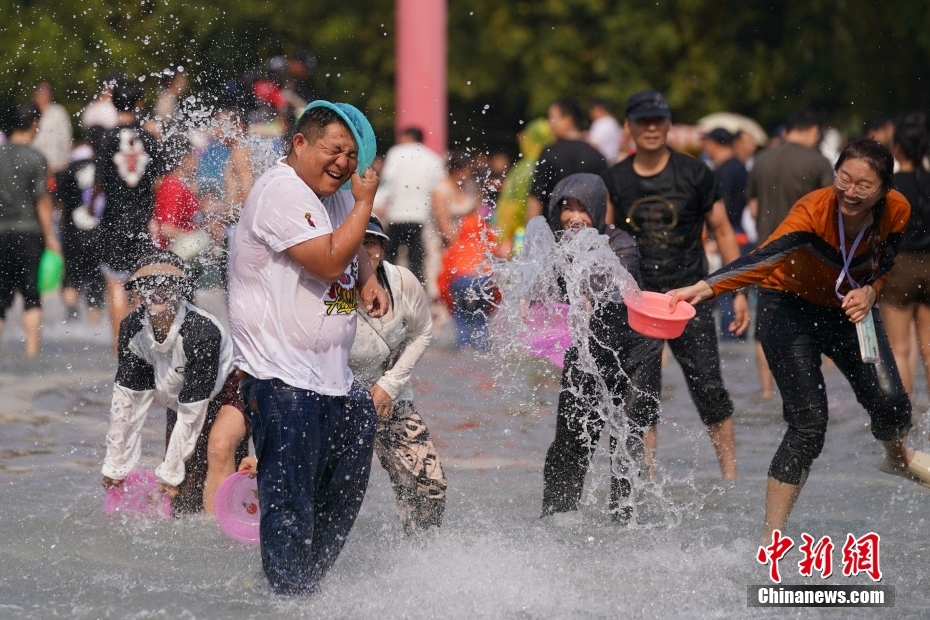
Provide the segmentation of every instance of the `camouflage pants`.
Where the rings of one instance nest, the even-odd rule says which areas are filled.
[[[410,401],[400,401],[395,403],[391,419],[379,420],[375,443],[375,451],[382,465],[389,475],[395,495],[396,509],[406,533],[413,534],[435,526],[440,527],[445,506],[445,492],[447,484],[438,456],[431,440],[426,426]]]

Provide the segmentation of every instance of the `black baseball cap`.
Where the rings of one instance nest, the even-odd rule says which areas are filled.
[[[662,94],[654,90],[644,90],[634,94],[627,100],[625,116],[632,121],[642,118],[651,117],[671,118],[671,111],[668,103]]]
[[[389,237],[384,231],[381,221],[376,215],[372,214],[370,217],[369,222],[366,228],[366,236],[370,235],[381,238],[387,241],[391,240]]]
[[[726,129],[722,128],[716,128],[706,134],[705,138],[719,144],[728,146],[732,144],[734,139],[733,134]]]

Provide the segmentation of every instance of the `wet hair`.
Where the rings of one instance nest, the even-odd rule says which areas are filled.
[[[100,86],[102,90],[106,88],[113,88],[120,82],[125,80],[125,76],[120,72],[111,72],[104,77],[101,81]]]
[[[326,106],[318,106],[305,111],[291,127],[285,136],[284,149],[284,155],[290,155],[293,150],[293,139],[298,133],[303,135],[309,142],[315,142],[324,136],[326,127],[334,123],[339,123],[354,137],[351,129],[338,113]]]
[[[841,151],[833,170],[838,172],[843,163],[851,159],[858,159],[864,161],[878,176],[880,180],[882,195],[878,201],[872,208],[873,221],[869,228],[867,237],[870,255],[870,267],[872,280],[879,275],[879,262],[881,255],[881,243],[880,236],[881,222],[886,204],[886,195],[893,187],[893,177],[894,159],[890,152],[885,146],[870,138],[861,138],[849,141]]]
[[[376,270],[376,276],[380,285],[384,289],[390,300],[391,306],[394,307],[394,300],[392,291],[384,264],[384,259],[379,264]],[[383,226],[380,219],[377,215],[371,214],[369,220],[369,226],[374,225],[383,232]],[[370,236],[378,241],[382,249],[383,254],[386,249],[386,240],[382,237],[367,231],[366,237]]]
[[[245,111],[248,107],[248,93],[236,81],[230,81],[222,86],[216,96],[216,101],[214,105],[214,113],[224,111],[234,114],[240,122],[244,122],[246,115]]]
[[[423,143],[424,136],[423,132],[420,128],[416,127],[407,127],[402,133],[402,135],[412,138],[415,142],[419,143]]]
[[[892,121],[889,117],[877,114],[876,115],[872,115],[866,118],[863,124],[863,135],[866,135],[870,132],[882,129]]]
[[[160,77],[160,85],[164,88],[168,87],[178,78],[184,76],[184,72],[179,66],[177,69],[173,68],[168,68],[163,71]]]
[[[562,115],[569,116],[572,120],[576,129],[582,129],[584,121],[584,114],[579,104],[576,99],[568,97],[562,97],[551,104],[558,109]]]
[[[383,288],[390,300],[391,308],[395,305],[393,294],[386,271],[384,264],[384,259],[379,264],[376,270],[376,275],[379,285]],[[383,251],[385,248],[385,242],[382,238],[378,237],[380,243]]]
[[[591,99],[589,108],[599,107],[607,111],[608,113],[613,114],[615,109],[613,101],[604,98],[596,97]]]
[[[123,78],[117,80],[113,90],[112,100],[114,105],[118,111],[131,112],[136,111],[137,106],[144,98],[144,88],[137,82]]]
[[[33,123],[41,118],[41,113],[36,105],[32,101],[22,103],[14,108],[11,120],[11,131],[24,131],[29,130]]]
[[[468,169],[472,163],[471,158],[465,150],[453,150],[448,157],[448,166],[450,171],[459,171]]]
[[[914,171],[919,191],[924,198],[930,198],[930,174],[924,166],[924,160],[930,151],[930,131],[928,127],[927,119],[922,113],[914,111],[902,114],[895,123],[894,136],[894,144],[899,147],[904,156],[914,165]]]
[[[785,131],[799,130],[802,131],[815,127],[822,127],[822,120],[820,115],[810,108],[799,108],[790,113],[785,122]]]

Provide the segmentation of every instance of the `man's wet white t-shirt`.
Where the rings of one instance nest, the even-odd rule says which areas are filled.
[[[257,180],[241,213],[231,248],[229,286],[230,329],[234,347],[234,363],[241,370],[258,379],[278,379],[292,386],[334,396],[346,395],[354,379],[346,361],[355,336],[357,299],[355,290],[359,267],[355,259],[336,283],[325,282],[310,275],[286,253],[287,249],[308,240],[333,232],[351,212],[355,202],[350,192],[341,190],[321,201],[282,159]]]

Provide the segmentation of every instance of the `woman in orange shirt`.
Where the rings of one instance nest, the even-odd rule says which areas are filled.
[[[760,287],[759,321],[762,346],[784,401],[784,415],[788,428],[770,466],[766,500],[765,541],[770,539],[774,530],[782,530],[813,463],[823,448],[828,416],[825,383],[821,370],[821,355],[828,355],[849,381],[858,400],[870,415],[873,436],[884,444],[887,459],[885,470],[930,484],[930,455],[906,448],[905,439],[911,424],[911,405],[900,378],[877,310],[872,307],[886,279],[910,216],[910,205],[899,192],[892,190],[893,160],[887,148],[868,138],[850,142],[839,155],[834,186],[816,190],[797,201],[782,224],[756,251],[735,261],[695,285],[670,292],[675,303],[682,298],[694,304],[754,283]],[[856,326],[869,316],[873,320],[879,358],[873,363],[862,360]]]

